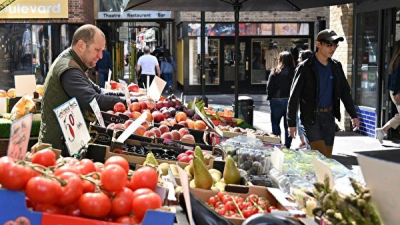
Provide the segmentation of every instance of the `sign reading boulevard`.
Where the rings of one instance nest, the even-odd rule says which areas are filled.
[[[87,127],[76,98],[73,98],[60,106],[54,109],[55,114],[63,133],[66,145],[69,151],[70,155],[72,155],[78,151],[88,143],[90,139],[90,136]]]
[[[27,18],[25,19],[40,18],[68,18],[69,13],[68,2],[69,1],[63,0],[17,0],[0,11],[0,18],[5,19],[22,19]]]

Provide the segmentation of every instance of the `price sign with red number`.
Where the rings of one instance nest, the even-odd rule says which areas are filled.
[[[32,114],[28,114],[15,121],[12,124],[11,129],[9,146],[8,147],[7,156],[17,160],[24,160],[25,158],[30,137],[31,130],[32,124],[32,118],[33,118]]]
[[[71,156],[88,143],[90,139],[90,136],[84,119],[76,98],[74,98],[60,106],[54,109],[57,119],[61,127],[67,147]]]

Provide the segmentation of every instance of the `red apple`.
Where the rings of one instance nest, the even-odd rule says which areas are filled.
[[[159,123],[162,121],[166,120],[165,119],[164,115],[160,112],[158,111],[154,111],[152,114],[154,121],[154,122]]]
[[[181,139],[181,135],[180,135],[179,131],[175,130],[172,130],[171,133],[173,137],[173,140],[180,140]]]
[[[139,86],[136,84],[132,83],[128,85],[128,90],[132,92],[138,92],[139,90]]]
[[[120,112],[122,113],[126,111],[126,108],[124,104],[120,102],[119,102],[115,104],[113,108],[114,112]]]
[[[130,106],[130,111],[133,112],[141,112],[141,107],[139,103],[137,102],[133,102]]]
[[[168,126],[164,125],[160,125],[159,128],[159,129],[161,132],[161,134],[165,133],[170,131]]]
[[[161,138],[165,139],[169,139],[172,140],[173,138],[173,137],[171,132],[165,132],[167,133],[163,133],[161,136]]]
[[[165,100],[162,102],[165,108],[166,106],[167,108],[171,107],[170,102],[166,100]]]
[[[116,82],[111,80],[110,83],[112,91],[113,90],[117,89],[118,87],[118,83]]]
[[[158,101],[155,106],[156,109],[159,110],[163,107],[164,107],[163,102],[162,101]]]

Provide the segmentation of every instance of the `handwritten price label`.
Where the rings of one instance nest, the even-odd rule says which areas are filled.
[[[7,155],[8,156],[17,160],[24,160],[25,158],[30,137],[31,130],[32,124],[32,118],[33,118],[32,114],[28,114],[23,117],[19,119],[14,121],[11,127],[11,131],[10,140],[8,148]]]

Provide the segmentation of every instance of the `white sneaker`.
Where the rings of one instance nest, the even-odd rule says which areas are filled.
[[[377,138],[378,140],[382,145],[383,143],[383,139],[386,135],[386,132],[381,128],[377,128],[375,131],[376,135],[375,136],[376,140]]]

